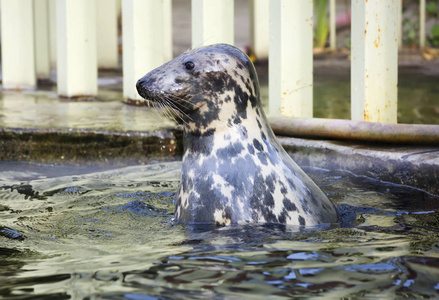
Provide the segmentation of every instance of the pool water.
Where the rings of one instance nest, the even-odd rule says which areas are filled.
[[[304,168],[322,189],[339,207],[343,217],[342,226],[332,225],[307,228],[274,225],[250,225],[225,227],[172,225],[174,198],[178,188],[181,162],[172,162],[107,170],[64,170],[62,174],[56,174],[49,166],[25,164],[14,168],[5,168],[5,162],[0,162],[0,261],[0,298],[16,299],[260,299],[325,297],[330,298],[439,298],[439,197],[408,187],[381,182],[344,172]]]

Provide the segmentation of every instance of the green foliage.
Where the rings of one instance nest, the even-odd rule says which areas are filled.
[[[438,20],[439,16],[439,5],[438,1],[429,1],[426,6],[426,10],[428,15],[433,18],[435,19],[435,23],[432,27],[430,31],[430,33],[427,37],[427,39],[431,46],[435,47],[439,47],[439,24]]]
[[[327,38],[329,31],[329,23],[327,13],[327,9],[328,1],[326,0],[315,0],[314,2],[314,6],[316,13],[316,22],[315,35],[314,43],[315,47],[322,48],[325,46]]]
[[[438,16],[439,16],[439,6],[437,2],[435,1],[431,1],[427,3],[426,8],[427,13],[432,14]]]
[[[351,47],[351,37],[350,32],[345,34],[344,43],[345,47],[350,49]]]
[[[439,24],[435,24],[431,29],[431,35],[428,39],[430,43],[433,47],[439,47]]]
[[[402,23],[403,29],[403,44],[410,45],[408,46],[416,45],[418,44],[418,40],[419,24],[417,19],[408,18],[404,18]]]

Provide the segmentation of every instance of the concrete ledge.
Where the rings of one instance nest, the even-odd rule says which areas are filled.
[[[0,160],[17,161],[25,161],[38,163],[61,164],[73,166],[98,166],[110,163],[114,165],[141,164],[159,160],[175,160],[177,155],[182,152],[177,137],[180,133],[169,130],[163,130],[150,133],[146,132],[128,131],[127,132],[71,129],[31,129],[9,128],[0,128]]]
[[[305,166],[318,167],[333,170],[341,170],[353,172],[358,175],[362,175],[383,181],[410,186],[424,190],[435,195],[439,195],[439,147],[403,146],[371,144],[354,144],[346,142],[309,140],[294,138],[283,138],[279,138],[282,145],[286,150],[300,166]]]
[[[17,161],[74,166],[122,166],[144,164],[160,161],[181,159],[183,149],[181,128],[177,127],[172,129],[156,131],[151,133],[138,131],[115,131],[68,129],[56,129],[52,130],[36,129],[0,128],[0,160]],[[403,146],[384,144],[362,144],[349,142],[316,140],[286,137],[279,137],[280,142],[285,149],[301,167],[317,167],[332,170],[341,170],[383,181],[415,187],[439,196],[439,146]]]

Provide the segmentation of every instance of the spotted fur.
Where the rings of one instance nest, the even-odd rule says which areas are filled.
[[[180,189],[177,197],[175,221],[186,223],[214,223],[227,225],[243,223],[268,222],[298,225],[309,225],[338,222],[338,213],[336,207],[286,153],[277,140],[268,124],[260,103],[259,84],[255,69],[249,58],[240,50],[230,45],[218,44],[197,49],[186,53],[150,72],[138,81],[137,88],[140,95],[145,98],[165,105],[177,111],[184,125],[184,151]]]

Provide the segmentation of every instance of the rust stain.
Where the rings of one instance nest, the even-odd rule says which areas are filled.
[[[381,31],[379,27],[378,28],[378,35],[376,39],[374,40],[374,44],[376,48],[378,48],[380,44],[380,33]]]
[[[371,117],[368,111],[366,109],[364,112],[364,121],[371,121]]]

